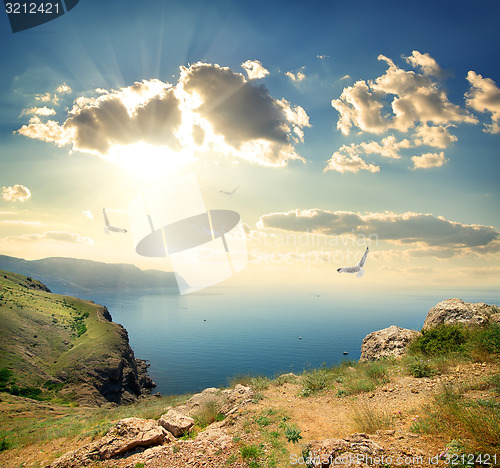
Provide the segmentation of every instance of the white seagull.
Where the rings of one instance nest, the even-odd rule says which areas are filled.
[[[368,247],[367,247],[360,261],[357,266],[339,268],[336,270],[340,273],[357,273],[358,278],[359,277],[363,276],[364,272],[363,267],[365,263],[369,249]]]
[[[240,184],[238,184],[238,186],[233,190],[229,192],[229,191],[220,190],[220,192],[228,196],[232,196],[236,191],[239,188]]]
[[[103,213],[105,224],[105,230],[106,234],[109,234],[110,232],[125,233],[128,231],[126,229],[110,225],[105,209],[103,207]]]

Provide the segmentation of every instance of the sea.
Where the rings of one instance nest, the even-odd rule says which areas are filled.
[[[289,372],[300,373],[307,369],[335,365],[346,359],[359,360],[362,341],[368,333],[393,325],[420,330],[429,309],[446,298],[457,297],[469,302],[485,302],[498,305],[498,296],[490,291],[453,295],[440,291],[424,294],[404,293],[352,295],[325,290],[275,290],[263,291],[239,289],[212,288],[196,293],[183,296],[165,294],[118,292],[111,294],[96,294],[86,298],[108,307],[114,321],[121,324],[127,329],[131,346],[137,358],[148,360],[149,373],[156,384],[155,391],[168,395],[198,392],[208,387],[227,386],[234,377],[259,375],[270,377]]]

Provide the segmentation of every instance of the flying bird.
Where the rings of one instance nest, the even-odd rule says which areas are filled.
[[[220,192],[228,196],[232,196],[236,191],[239,188],[240,184],[238,184],[238,186],[233,190],[229,192],[229,191],[220,190]]]
[[[110,232],[125,233],[128,231],[126,229],[110,225],[105,209],[103,207],[103,213],[105,224],[105,230],[106,234],[109,234]]]
[[[369,249],[368,247],[367,247],[360,261],[357,266],[339,268],[336,270],[340,273],[357,273],[358,278],[359,277],[363,276],[364,272],[363,267],[365,263]]]

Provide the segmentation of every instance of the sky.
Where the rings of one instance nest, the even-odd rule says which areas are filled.
[[[82,0],[67,14],[34,28],[12,33],[6,13],[0,14],[0,254],[32,259],[58,256],[137,265],[141,268],[172,269],[169,258],[148,258],[136,254],[137,238],[129,203],[153,187],[170,186],[185,174],[195,174],[206,208],[234,210],[240,215],[248,252],[248,265],[225,284],[241,286],[252,284],[323,284],[342,289],[429,290],[434,288],[492,290],[500,286],[500,220],[499,199],[500,95],[499,32],[500,5],[496,1],[452,2],[352,1],[149,1],[144,5],[126,0]],[[370,249],[363,278],[337,273],[336,268],[356,264],[368,245]],[[128,233],[104,233],[103,207],[112,224],[127,229]],[[183,210],[184,193],[159,203]]]

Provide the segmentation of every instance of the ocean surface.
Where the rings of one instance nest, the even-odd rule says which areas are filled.
[[[240,375],[263,375],[271,377],[279,373],[290,372],[300,373],[305,369],[336,364],[345,359],[359,360],[362,340],[369,333],[395,324],[404,328],[420,329],[430,308],[446,298],[459,297],[466,301],[499,304],[492,293],[455,296],[439,293],[424,295],[400,294],[357,297],[344,296],[328,291],[285,291],[265,292],[234,290],[211,290],[184,296],[156,294],[135,294],[119,292],[115,294],[96,294],[89,299],[107,306],[115,322],[120,323],[127,329],[131,345],[137,357],[149,361],[149,373],[157,385],[155,390],[165,395],[196,392],[208,387],[227,386],[231,378]]]

